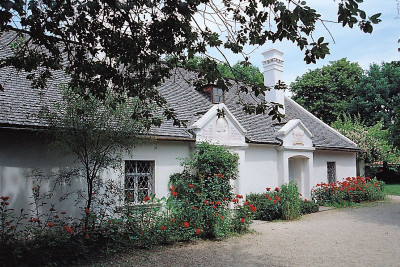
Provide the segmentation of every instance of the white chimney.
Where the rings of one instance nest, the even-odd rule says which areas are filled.
[[[262,53],[264,57],[263,65],[264,71],[264,83],[267,87],[272,88],[268,91],[266,91],[265,97],[266,101],[278,103],[284,105],[284,90],[277,90],[273,87],[280,81],[283,81],[283,61],[282,57],[284,53],[276,49],[272,48]],[[284,109],[278,109],[283,114],[285,114]]]

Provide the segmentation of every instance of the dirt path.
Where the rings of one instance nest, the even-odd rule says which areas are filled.
[[[127,257],[116,258],[112,263],[113,265],[130,266],[266,266],[400,266],[400,197],[391,197],[391,201],[374,203],[364,208],[331,210],[303,216],[301,220],[292,222],[255,222],[252,227],[257,232],[240,237],[230,238],[221,242],[205,241],[200,241],[194,244],[185,244],[158,248],[151,251],[139,250]],[[104,265],[111,265],[110,261]]]

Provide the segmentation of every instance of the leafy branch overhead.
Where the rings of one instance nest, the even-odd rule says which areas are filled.
[[[23,1],[16,0],[1,0],[0,5],[0,31],[21,30],[15,40],[22,40],[14,54],[7,58],[0,59],[0,67],[12,66],[18,69],[30,72],[28,78],[32,80],[35,87],[45,87],[54,70],[61,70],[70,77],[69,87],[82,95],[91,94],[101,99],[105,98],[108,91],[112,91],[119,101],[123,101],[127,97],[137,97],[144,105],[155,104],[163,108],[164,116],[168,119],[173,119],[175,124],[181,124],[173,109],[169,108],[165,100],[155,88],[172,75],[174,67],[189,61],[199,54],[211,58],[206,51],[211,47],[221,52],[226,49],[243,56],[243,61],[248,62],[249,56],[244,50],[244,46],[262,46],[268,41],[276,42],[285,39],[292,41],[304,52],[304,60],[308,63],[315,62],[329,53],[328,44],[322,37],[313,35],[318,25],[325,26],[326,22],[317,11],[308,6],[304,1],[253,0],[223,1],[199,0],[173,1],[157,0],[114,1],[42,0]],[[338,23],[351,28],[357,24],[361,31],[372,33],[372,24],[379,23],[379,14],[368,17],[358,4],[363,0],[344,0],[337,2],[338,14]],[[204,67],[198,70],[199,81],[204,84],[216,84],[224,90],[230,89],[229,81],[217,69],[211,59]],[[278,109],[264,103],[244,106],[249,113],[275,113]],[[263,85],[246,81],[249,85],[240,87],[241,92],[252,91],[256,94],[263,94],[266,89]],[[170,58],[168,65],[163,61],[166,57]],[[157,125],[161,122],[155,119],[153,124]]]

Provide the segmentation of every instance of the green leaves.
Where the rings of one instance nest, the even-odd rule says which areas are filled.
[[[304,60],[308,63],[313,63],[329,54],[328,43],[316,35],[315,42],[313,36],[318,21],[323,21],[319,12],[306,5],[305,1],[298,2],[273,0],[221,1],[204,0],[182,1],[149,0],[121,2],[100,0],[87,2],[77,1],[8,1],[1,1],[0,31],[15,29],[24,29],[19,34],[24,40],[19,50],[8,58],[0,60],[0,66],[10,66],[30,72],[41,70],[38,74],[29,76],[34,87],[44,87],[54,71],[64,72],[71,78],[68,87],[73,88],[80,88],[82,92],[91,92],[94,97],[104,100],[108,89],[120,99],[124,96],[137,97],[142,105],[155,104],[162,109],[166,118],[173,120],[174,124],[181,125],[177,116],[155,88],[172,76],[172,69],[177,66],[184,66],[197,55],[206,55],[208,48],[212,47],[220,51],[224,49],[237,54],[244,53],[248,45],[261,45],[286,39],[295,43],[305,54]],[[369,16],[358,7],[362,0],[342,0],[338,5],[338,22],[350,27],[358,23],[361,30],[370,33],[373,29],[372,24],[378,23],[380,14]],[[198,80],[192,82],[197,88],[209,84],[218,84],[221,89],[228,90],[229,80],[223,78],[222,74],[212,69],[209,61],[204,67],[198,69]],[[241,91],[258,95],[262,93],[262,89],[245,79],[241,83],[248,88]],[[265,113],[267,105],[259,105],[255,108],[245,108],[248,112]],[[173,58],[174,65],[164,64],[165,57]]]

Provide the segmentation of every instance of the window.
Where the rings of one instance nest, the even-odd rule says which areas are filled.
[[[219,88],[215,87],[213,87],[212,98],[212,102],[215,103],[223,103],[224,101],[224,97],[223,90]]]
[[[153,192],[154,176],[154,161],[138,161],[130,160],[125,162],[125,187],[124,185],[125,193],[125,200],[128,202],[138,203],[143,201],[146,196],[150,196]]]
[[[334,162],[327,162],[327,171],[328,183],[335,183],[336,181],[336,163]]]

